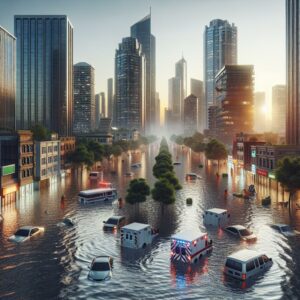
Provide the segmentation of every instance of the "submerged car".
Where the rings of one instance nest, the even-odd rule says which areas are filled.
[[[44,232],[44,228],[43,227],[31,226],[26,226],[22,227],[13,235],[7,240],[18,243],[24,242],[28,240],[32,237]]]
[[[89,267],[90,270],[88,274],[88,278],[91,280],[100,281],[106,280],[111,278],[112,274],[112,270],[113,260],[110,256],[100,256],[94,258],[90,266]]]
[[[125,217],[123,216],[111,216],[107,221],[103,221],[104,225],[104,229],[117,229],[125,225]]]
[[[271,224],[270,227],[284,235],[288,237],[288,236],[292,236],[299,235],[300,233],[300,232],[292,229],[289,225],[285,224]]]
[[[64,218],[62,222],[64,225],[69,226],[70,226],[70,227],[75,225],[74,221],[70,218]]]
[[[234,235],[243,240],[248,241],[253,241],[257,239],[256,235],[255,234],[254,235],[252,231],[241,225],[232,225],[225,228],[225,230],[229,233]]]

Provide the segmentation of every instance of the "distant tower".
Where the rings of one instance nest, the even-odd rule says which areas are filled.
[[[216,105],[215,77],[220,70],[224,65],[230,65],[237,64],[237,27],[233,24],[229,24],[229,22],[225,20],[215,19],[210,22],[209,26],[205,26],[204,39],[204,71],[205,93],[206,109],[212,105]]]
[[[190,83],[190,88],[191,94],[195,95],[198,99],[198,131],[203,132],[206,127],[205,128],[206,120],[206,107],[204,98],[203,81],[191,78]]]
[[[106,113],[106,100],[105,93],[103,92],[100,93],[101,105],[101,117],[104,118],[105,118],[107,114]]]
[[[29,129],[34,125],[39,123],[51,130],[63,136],[67,136],[72,134],[73,119],[73,28],[67,16],[63,15],[16,15],[14,21],[15,31],[15,35],[17,39],[17,72],[16,119],[16,125],[17,129]]]
[[[156,119],[155,113],[156,113],[155,101],[156,85],[156,41],[155,36],[151,34],[151,13],[138,22],[131,26],[131,37],[136,38],[141,45],[142,52],[145,56],[146,64],[145,68],[146,80],[145,85],[146,89],[145,106],[145,130],[148,134],[155,127]]]
[[[255,92],[254,95],[254,130],[259,133],[262,133],[268,131],[266,127],[267,127],[267,118],[266,113],[264,110],[266,106],[266,97],[264,92]]]
[[[190,95],[184,99],[184,131],[185,135],[190,136],[191,136],[197,131],[198,119],[198,98],[194,95],[192,94]]]
[[[15,130],[15,107],[16,85],[16,38],[3,28],[0,25],[0,104],[0,129],[8,129]]]
[[[184,108],[183,110],[184,103],[184,99],[186,98],[187,94],[187,65],[186,61],[183,57],[176,63],[175,68],[175,77],[180,79],[180,117],[182,121],[183,119]]]
[[[113,119],[114,101],[113,81],[113,78],[109,78],[107,81],[107,114],[108,118]]]
[[[300,78],[300,50],[299,46],[300,42],[300,33],[299,29],[300,17],[300,0],[286,0],[286,69],[287,97],[286,101],[287,105],[286,110],[286,140],[287,144],[300,145],[300,84],[299,86]]]
[[[122,43],[120,43],[115,55],[115,90],[116,112],[116,127],[132,130],[135,129],[142,132],[144,131],[144,111],[145,91],[144,87],[145,81],[145,58],[141,50],[141,46],[136,38],[128,37],[122,39]]]
[[[272,89],[272,131],[281,135],[281,136],[285,136],[286,130],[286,105],[287,107],[286,100],[286,86],[284,85],[274,85]]]
[[[74,112],[73,133],[76,134],[88,133],[96,128],[96,114],[94,84],[94,68],[90,65],[84,62],[74,64]]]

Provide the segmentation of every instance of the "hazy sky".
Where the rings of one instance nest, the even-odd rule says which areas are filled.
[[[18,14],[64,14],[68,15],[74,27],[74,63],[84,61],[93,65],[96,73],[96,92],[106,91],[106,79],[114,76],[114,60],[115,50],[123,37],[130,36],[130,26],[141,19],[150,12],[148,7],[152,6],[152,32],[156,37],[156,71],[157,88],[164,106],[167,104],[168,90],[168,79],[174,75],[174,63],[181,58],[182,53],[187,61],[188,75],[188,84],[190,78],[203,79],[203,33],[205,25],[209,24],[210,20],[217,18],[226,19],[231,23],[235,23],[238,28],[238,64],[255,64],[255,91],[266,91],[268,100],[270,102],[272,85],[285,83],[285,0],[279,0],[0,0],[0,25],[13,33],[13,15]]]

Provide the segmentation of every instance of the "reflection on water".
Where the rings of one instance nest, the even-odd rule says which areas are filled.
[[[263,180],[256,187],[258,194],[256,200],[246,200],[232,197],[232,193],[245,189],[245,182],[250,185],[252,177],[241,169],[233,169],[225,164],[216,165],[210,162],[206,162],[202,154],[192,154],[190,150],[172,145],[173,159],[183,164],[173,167],[184,189],[176,192],[176,204],[162,209],[160,204],[150,199],[138,206],[123,205],[120,209],[117,202],[104,205],[81,206],[76,199],[79,190],[97,186],[97,183],[89,182],[87,170],[78,170],[62,179],[52,180],[49,185],[39,191],[33,190],[28,192],[14,204],[2,208],[3,222],[0,226],[0,265],[1,271],[0,298],[10,295],[10,299],[85,299],[89,298],[104,299],[163,299],[236,298],[259,299],[300,298],[300,272],[299,237],[287,238],[271,229],[268,224],[275,222],[289,223],[300,231],[300,211],[293,211],[291,217],[287,208],[276,203],[288,198],[277,185],[268,186]],[[112,159],[104,164],[105,179],[114,183],[118,190],[120,197],[124,198],[131,179],[123,175],[127,172],[134,172],[134,178],[145,177],[152,187],[155,181],[152,175],[152,168],[159,146],[155,144],[142,153],[138,152]],[[214,244],[213,253],[198,264],[191,266],[182,266],[170,262],[170,236],[178,231],[199,230],[207,231]],[[243,248],[249,248],[266,252],[274,261],[272,268],[254,281],[242,283],[224,276],[222,272],[226,255]],[[135,221],[149,223],[156,228],[160,228],[160,235],[154,242],[152,246],[140,251],[121,249],[119,239],[119,231],[103,231],[103,220],[107,220],[113,214],[126,216],[128,222]],[[204,227],[202,217],[204,210],[212,207],[227,208],[231,215],[231,223],[251,227],[258,238],[256,243],[250,244],[240,241],[220,229]],[[93,258],[98,255],[111,255],[114,259],[113,275],[111,280],[101,283],[87,280],[88,266]],[[46,231],[43,236],[34,238],[30,242],[18,245],[8,242],[7,238],[21,226],[30,224],[44,226]],[[57,226],[65,216],[71,217],[75,223],[74,227]],[[194,172],[200,175],[200,180],[185,182],[186,172]],[[271,195],[273,202],[270,207],[262,207],[261,198],[267,195]],[[131,169],[131,163],[141,162],[143,168]],[[186,206],[186,197],[192,197],[193,206]],[[229,173],[227,178],[221,177],[222,173]],[[203,168],[198,168],[199,164],[203,164]],[[229,194],[223,194],[226,188]],[[65,199],[61,200],[61,195],[65,195]],[[117,171],[115,175],[110,171]]]

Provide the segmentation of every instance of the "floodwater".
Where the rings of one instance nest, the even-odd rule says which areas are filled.
[[[227,178],[217,177],[218,166],[207,163],[203,169],[198,168],[199,162],[203,162],[201,155],[191,155],[190,151],[172,145],[173,159],[182,163],[174,168],[184,188],[176,193],[176,203],[162,210],[160,204],[149,199],[138,207],[127,205],[120,209],[115,201],[111,204],[79,205],[77,198],[78,191],[96,185],[89,182],[87,171],[75,172],[64,178],[51,181],[49,185],[38,191],[25,195],[14,204],[2,208],[3,222],[0,226],[0,299],[202,299],[300,299],[300,237],[286,237],[272,230],[268,224],[273,223],[288,223],[300,231],[300,210],[294,210],[290,216],[289,210],[273,201],[270,207],[261,207],[259,194],[256,200],[237,199],[231,196],[232,192],[241,190],[244,186],[247,177],[241,170],[234,170]],[[145,177],[153,187],[152,167],[159,145],[153,144],[145,152],[124,156],[105,165],[104,177],[116,186],[120,196],[124,198],[130,178],[123,176],[128,171],[134,172],[134,177]],[[213,253],[194,266],[178,266],[170,262],[170,235],[186,230],[193,231],[207,231],[214,244]],[[274,259],[274,263],[270,270],[252,282],[240,283],[223,275],[223,267],[226,256],[242,248],[261,250]],[[160,230],[160,235],[148,249],[138,251],[121,249],[118,232],[103,232],[103,221],[113,215],[125,215],[128,222],[136,221],[148,223]],[[239,241],[222,230],[213,228],[204,228],[202,215],[205,209],[214,207],[227,208],[231,215],[231,223],[251,227],[258,238],[256,243],[249,244]],[[111,279],[104,282],[93,282],[87,279],[88,267],[92,259],[100,255],[111,255],[114,259],[113,274]],[[7,238],[15,232],[18,227],[32,224],[46,227],[44,234],[20,245],[9,242]],[[74,227],[64,227],[57,224],[66,216],[73,218],[76,223]],[[196,172],[202,177],[195,182],[185,182],[186,172]],[[142,169],[130,170],[130,164],[141,161]],[[193,206],[186,206],[185,199],[190,196],[193,200]],[[221,165],[218,173],[227,172],[227,165]],[[266,192],[265,187],[257,186],[257,190]],[[228,198],[224,197],[224,189],[228,189]],[[111,175],[110,170],[116,170],[118,175]],[[61,202],[61,194],[66,195],[66,200]]]

